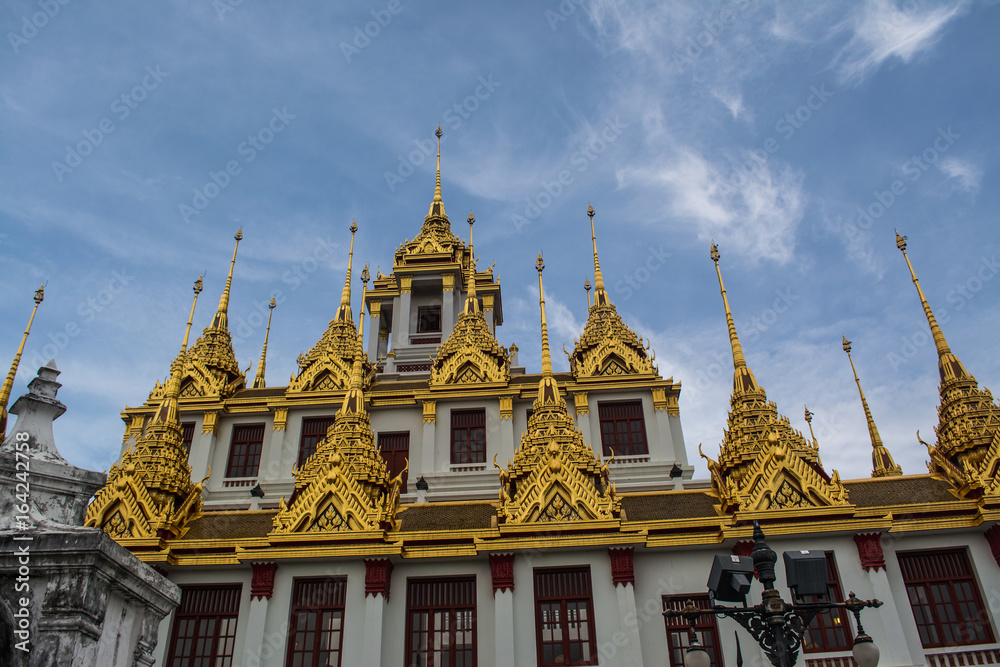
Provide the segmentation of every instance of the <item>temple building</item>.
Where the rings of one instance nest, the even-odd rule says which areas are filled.
[[[716,271],[734,367],[730,409],[719,451],[704,452],[709,478],[695,480],[681,424],[681,381],[663,375],[650,348],[623,319],[605,288],[599,258],[600,217],[589,207],[593,258],[537,255],[541,370],[519,366],[517,348],[503,344],[501,285],[473,245],[474,215],[467,216],[467,230],[452,225],[441,196],[440,127],[436,182],[429,210],[412,238],[395,247],[390,275],[362,268],[355,283],[354,237],[373,228],[363,220],[351,224],[348,266],[339,305],[284,387],[265,384],[268,339],[252,378],[238,365],[228,324],[229,299],[241,297],[232,275],[243,234],[238,231],[227,278],[210,325],[189,345],[202,279],[198,279],[180,352],[162,365],[169,376],[121,412],[125,425],[121,456],[86,512],[86,524],[101,530],[181,588],[180,604],[162,620],[154,653],[157,666],[365,666],[682,665],[689,636],[684,621],[662,617],[663,609],[710,605],[706,582],[714,554],[749,555],[755,520],[774,550],[818,550],[826,556],[829,600],[880,599],[883,605],[860,615],[886,665],[1000,664],[997,610],[1000,561],[1000,406],[953,354],[920,287],[902,237],[897,237],[940,356],[941,406],[927,472],[900,469],[880,437],[856,369],[854,373],[872,445],[871,475],[849,480],[822,465],[820,441],[795,429],[763,388],[769,377],[748,367],[725,288],[720,250],[713,242],[708,255]],[[545,309],[545,261],[553,272],[593,266],[593,298],[584,327],[568,356],[569,372],[554,372]],[[855,619],[842,610],[820,614],[805,633],[798,664],[819,667],[851,665]],[[732,621],[703,615],[696,632],[715,665],[768,662],[755,642]],[[760,600],[761,584],[754,581],[749,599]],[[851,342],[842,340],[852,369]]]

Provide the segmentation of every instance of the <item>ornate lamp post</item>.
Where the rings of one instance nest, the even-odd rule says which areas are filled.
[[[751,558],[732,556],[734,567],[729,573],[720,564],[724,558],[717,559],[710,582],[710,587],[724,577],[727,594],[722,599],[735,601],[749,590],[749,581],[745,575],[750,559],[764,588],[760,605],[733,607],[715,604],[707,609],[697,608],[690,600],[681,610],[669,610],[662,612],[669,617],[684,617],[689,623],[689,646],[685,654],[685,667],[709,667],[711,660],[709,654],[698,644],[695,626],[698,617],[707,614],[731,617],[747,630],[758,643],[775,667],[792,667],[796,662],[804,633],[817,614],[832,609],[846,609],[854,615],[858,628],[858,634],[854,641],[853,656],[861,667],[874,667],[878,664],[879,652],[872,640],[864,631],[860,621],[860,611],[866,607],[876,608],[884,604],[878,600],[860,600],[851,592],[846,602],[786,603],[774,587],[776,554],[767,544],[759,523],[754,521],[754,548]],[[795,587],[799,583],[790,575],[789,587]],[[711,589],[713,596],[717,598],[720,587]]]

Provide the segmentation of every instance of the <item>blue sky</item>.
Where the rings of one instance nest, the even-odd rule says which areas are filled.
[[[705,476],[696,445],[717,453],[731,393],[731,356],[708,242],[719,243],[729,296],[750,365],[782,413],[804,430],[803,404],[811,408],[825,466],[850,479],[870,474],[870,443],[840,335],[854,341],[854,358],[882,437],[906,473],[924,473],[926,453],[914,434],[932,439],[938,401],[936,355],[892,229],[910,236],[909,254],[954,351],[983,385],[1000,389],[997,194],[1000,82],[1000,3],[905,2],[805,3],[738,0],[686,4],[607,0],[483,3],[383,0],[364,2],[72,2],[8,0],[0,13],[0,110],[0,271],[0,357],[10,363],[40,282],[49,283],[13,392],[18,397],[40,364],[54,356],[60,368],[67,413],[56,423],[57,444],[70,462],[105,470],[117,456],[122,436],[121,408],[142,403],[156,380],[165,377],[183,335],[194,278],[207,271],[195,331],[208,324],[222,288],[236,228],[244,228],[229,312],[242,366],[258,359],[264,331],[256,314],[278,295],[268,354],[268,385],[285,385],[298,357],[318,339],[339,303],[351,219],[357,218],[356,260],[390,272],[394,247],[418,232],[433,192],[430,140],[439,122],[443,128],[443,196],[457,234],[465,235],[468,210],[477,216],[476,246],[482,262],[496,264],[505,297],[501,343],[516,343],[530,372],[540,368],[535,255],[543,249],[553,350],[570,349],[586,318],[585,276],[593,281],[586,208],[594,204],[602,266],[612,298],[629,324],[651,341],[661,375],[682,381],[681,414],[690,457]]]

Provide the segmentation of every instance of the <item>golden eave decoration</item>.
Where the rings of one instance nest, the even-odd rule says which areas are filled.
[[[295,474],[295,490],[288,504],[281,498],[278,514],[274,517],[272,535],[298,533],[390,530],[395,527],[402,473],[390,479],[387,465],[375,446],[363,389],[364,357],[362,346],[364,309],[362,305],[348,392],[345,394],[342,406],[316,451]],[[361,277],[368,283],[367,266]]]
[[[723,512],[774,510],[816,507],[845,506],[849,504],[846,490],[836,470],[831,478],[815,463],[800,455],[797,450],[784,444],[776,432],[771,432],[741,479],[728,475],[721,465],[702,455],[708,463],[714,491],[719,498]]]

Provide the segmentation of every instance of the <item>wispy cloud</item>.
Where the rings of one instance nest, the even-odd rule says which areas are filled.
[[[971,162],[959,158],[949,157],[939,161],[937,165],[950,182],[952,180],[953,190],[974,195],[978,192],[984,171]]]
[[[773,160],[765,162],[755,159],[748,153],[741,154],[737,164],[750,166],[746,170],[735,171],[734,167],[715,165],[695,150],[689,148],[678,151],[675,158],[657,167],[619,173],[623,185],[633,181],[667,187],[671,194],[670,214],[694,225],[701,240],[724,237],[727,246],[750,257],[768,259],[783,263],[789,262],[795,244],[795,232],[802,219],[807,198],[803,188],[803,172]]]
[[[852,38],[837,55],[832,63],[842,84],[860,84],[864,79],[873,74],[887,61],[896,58],[907,64],[919,53],[934,46],[941,38],[944,28],[963,8],[962,2],[943,7],[939,6],[923,8],[917,3],[906,3],[901,7],[888,0],[870,0],[865,7],[848,20],[847,24],[853,32]],[[843,29],[842,24],[834,30]]]

